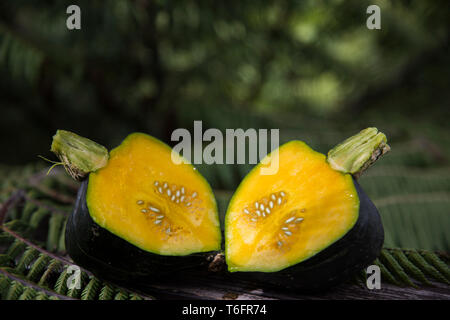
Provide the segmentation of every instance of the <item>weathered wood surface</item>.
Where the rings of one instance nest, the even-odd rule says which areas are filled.
[[[251,300],[274,299],[290,300],[295,299],[316,300],[333,299],[342,300],[350,299],[377,300],[410,299],[419,300],[428,299],[450,300],[450,286],[438,283],[432,283],[433,286],[417,288],[396,286],[386,283],[381,283],[381,289],[376,289],[370,290],[361,284],[347,283],[320,293],[310,293],[297,290],[265,285],[264,283],[232,279],[218,275],[201,276],[189,275],[189,278],[171,283],[165,282],[146,286],[143,290],[157,298],[168,299],[206,299]]]

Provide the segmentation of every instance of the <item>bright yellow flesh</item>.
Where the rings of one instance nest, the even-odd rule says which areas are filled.
[[[359,199],[350,175],[337,172],[328,165],[324,155],[314,151],[301,141],[293,141],[279,147],[279,171],[272,175],[261,175],[261,169],[270,166],[259,164],[242,182],[232,199],[227,212],[225,233],[226,239],[226,259],[230,271],[256,271],[271,272],[280,270],[305,260],[319,252],[343,236],[357,221],[359,209]],[[262,215],[263,210],[259,210],[260,216],[256,214],[255,201],[267,208],[270,200],[273,206],[269,214]],[[270,156],[273,162],[274,152]],[[283,200],[278,205],[278,198]],[[276,200],[271,199],[272,193]]]
[[[112,151],[107,166],[94,173],[90,173],[87,195],[87,202],[90,215],[96,223],[118,236],[147,251],[165,255],[184,255],[196,252],[203,252],[220,249],[221,238],[216,203],[210,187],[191,164],[173,164],[171,157],[171,149],[160,141],[145,134],[136,133],[127,137],[121,145]],[[177,191],[178,204],[173,198]],[[154,207],[158,212],[149,209]],[[170,189],[170,197],[166,191]],[[182,198],[181,190],[185,191]],[[165,189],[163,183],[167,183]]]

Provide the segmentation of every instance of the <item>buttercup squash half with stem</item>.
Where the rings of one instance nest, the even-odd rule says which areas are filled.
[[[75,178],[82,181],[77,197],[74,209],[68,220],[66,227],[66,250],[76,263],[106,278],[122,281],[162,275],[190,268],[196,268],[206,261],[205,255],[221,249],[221,235],[216,202],[209,184],[190,163],[174,164],[171,158],[171,148],[155,138],[141,133],[132,133],[120,145],[109,153],[103,146],[68,131],[58,130],[53,139],[51,150],[59,157],[69,173]]]
[[[228,270],[233,273],[245,273],[245,277],[256,277],[266,281],[308,288],[322,288],[344,281],[374,261],[380,252],[384,239],[384,231],[378,211],[355,179],[369,166],[389,150],[385,135],[374,128],[368,128],[333,148],[326,156],[313,150],[302,141],[293,141],[286,143],[270,154],[264,163],[257,165],[243,180],[230,201],[225,218],[225,256]],[[279,168],[277,174],[263,176],[262,171],[274,158],[278,156]]]

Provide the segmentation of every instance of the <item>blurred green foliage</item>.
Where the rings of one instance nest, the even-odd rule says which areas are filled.
[[[432,150],[433,164],[448,163],[450,140],[448,127],[450,95],[448,84],[450,78],[449,29],[449,2],[444,0],[428,1],[335,0],[331,1],[180,1],[150,0],[32,1],[17,0],[0,2],[0,147],[4,150],[1,162],[17,164],[33,161],[48,150],[52,134],[59,128],[72,130],[111,147],[116,145],[131,131],[144,131],[169,142],[172,130],[178,127],[192,127],[193,120],[202,119],[205,127],[227,128],[246,127],[280,127],[283,140],[295,138],[308,141],[321,151],[362,127],[377,126],[396,141],[414,141]],[[82,12],[82,30],[69,31],[66,27],[66,7],[71,4],[79,5]],[[372,3],[381,7],[382,30],[368,30],[366,9]]]

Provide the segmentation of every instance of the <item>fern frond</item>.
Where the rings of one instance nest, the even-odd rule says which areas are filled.
[[[40,292],[35,296],[35,300],[49,300],[49,296],[47,296],[44,292]]]
[[[36,290],[34,288],[28,287],[23,292],[19,297],[18,300],[33,300],[37,294]]]
[[[12,280],[2,274],[0,274],[0,297],[2,300],[5,299],[8,291],[11,286]]]
[[[420,253],[425,259],[427,261],[433,265],[439,272],[441,272],[444,277],[449,281],[450,281],[450,269],[448,265],[446,264],[441,260],[439,258],[435,253],[428,251],[424,251],[423,249]]]
[[[12,258],[10,259],[14,259],[17,257],[24,251],[27,246],[26,244],[17,239],[13,242],[13,243],[8,249],[6,254]]]
[[[423,272],[418,268],[410,261],[408,259],[402,250],[396,249],[392,250],[391,249],[392,254],[401,266],[405,269],[407,273],[424,284],[428,285],[432,285],[431,284],[425,276]]]
[[[450,285],[450,282],[435,268],[430,264],[415,250],[409,250],[406,254],[411,261],[426,274],[438,281],[441,282],[445,283]]]
[[[38,285],[41,286],[49,286],[50,279],[56,275],[61,268],[61,262],[57,260],[53,259],[52,259],[47,268],[40,279],[39,280]]]
[[[27,275],[27,279],[28,279],[35,282],[39,279],[40,275],[42,274],[48,263],[50,259],[51,258],[47,256],[41,253],[40,252],[39,256],[30,268],[30,270]]]
[[[114,298],[114,300],[128,300],[129,296],[127,292],[121,289],[117,292],[117,293]]]
[[[81,300],[94,300],[97,296],[100,288],[101,282],[100,280],[92,276],[89,282],[83,290],[81,294]]]
[[[25,205],[20,218],[24,223],[28,223],[34,211],[35,211],[39,208],[32,202],[28,201]]]
[[[384,265],[379,259],[376,259],[374,263],[380,268],[382,279],[392,284],[399,286],[402,285],[396,279]]]
[[[62,227],[65,223],[66,217],[62,215],[53,213],[49,221],[49,227],[46,246],[47,250],[52,251],[56,251],[59,245],[60,235],[62,231]]]
[[[411,281],[409,277],[405,272],[401,265],[398,262],[390,253],[388,250],[382,250],[380,257],[380,259],[383,263],[391,272],[393,274],[399,279],[401,283],[410,286],[417,288],[417,286]]]
[[[54,290],[55,292],[59,294],[63,294],[63,295],[67,293],[67,287],[66,283],[69,276],[67,271],[67,267],[69,266],[65,266],[62,271],[55,283]]]
[[[109,283],[105,283],[103,287],[101,289],[99,296],[99,300],[112,300],[114,296],[115,291],[114,287],[110,284]]]
[[[5,300],[17,300],[22,293],[24,289],[23,285],[19,282],[14,280],[11,284],[7,293],[5,297]]]
[[[41,207],[35,212],[32,215],[29,222],[29,226],[34,229],[36,229],[39,225],[39,224],[47,215],[51,214],[49,210]]]
[[[39,256],[39,252],[35,249],[30,247],[28,247],[17,264],[15,269],[18,274],[24,274],[27,269],[35,259]]]

